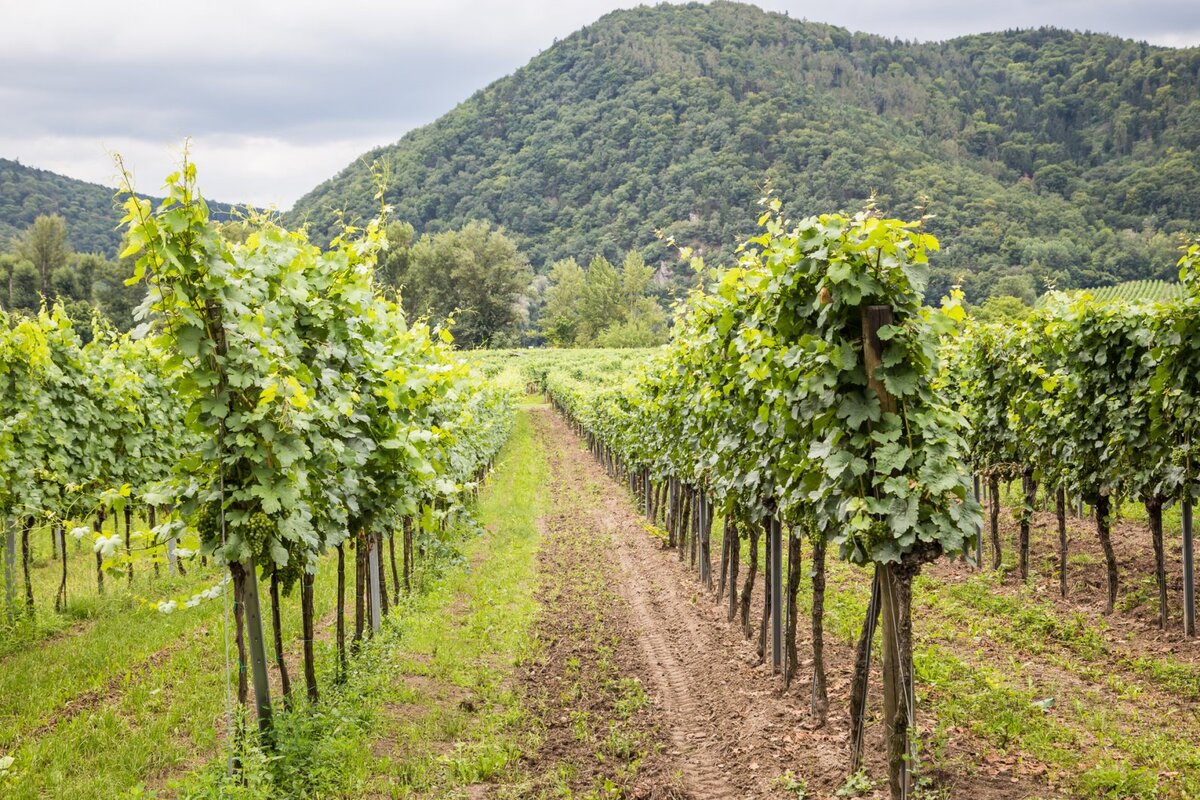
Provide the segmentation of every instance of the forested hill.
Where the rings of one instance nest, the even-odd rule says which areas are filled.
[[[765,177],[793,215],[859,206],[873,192],[884,210],[910,218],[923,195],[945,248],[936,261],[933,293],[965,274],[968,294],[979,299],[1005,274],[1033,275],[1038,288],[1051,279],[1062,288],[1172,275],[1179,231],[1200,228],[1200,49],[1167,49],[1108,36],[1046,29],[976,35],[933,44],[905,43],[769,13],[748,5],[718,2],[709,5],[661,6],[614,12],[551,47],[512,75],[490,85],[435,122],[365,156],[389,167],[388,197],[398,217],[425,231],[457,227],[470,218],[495,221],[515,234],[539,271],[558,258],[600,251],[611,258],[636,245],[651,264],[669,257],[656,230],[723,257],[752,229],[755,202]],[[298,202],[289,221],[309,220],[318,236],[329,235],[338,208],[367,217],[376,206],[368,168],[358,160]]]
[[[56,173],[23,165],[16,161],[0,158],[0,253],[6,249],[12,237],[29,227],[39,215],[59,214],[67,221],[68,243],[75,252],[102,254],[109,257],[115,256],[120,248],[121,234],[118,227],[121,215],[115,201],[116,189],[67,177]],[[209,203],[216,219],[227,219],[231,206],[222,203]]]
[[[0,250],[4,249],[11,238],[30,226],[39,215],[59,214],[67,220],[69,245],[76,251],[116,255],[120,241],[117,225],[120,218],[114,204],[115,189],[74,179],[48,171],[25,166],[15,161],[0,158]]]

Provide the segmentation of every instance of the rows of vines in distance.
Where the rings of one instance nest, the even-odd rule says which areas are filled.
[[[1061,301],[1063,294],[1079,297],[1086,294],[1095,302],[1139,303],[1144,302],[1154,303],[1181,300],[1187,293],[1182,283],[1159,280],[1138,280],[1124,282],[1109,286],[1065,293],[1059,292],[1049,292],[1039,297],[1036,305],[1040,309],[1052,303]]]

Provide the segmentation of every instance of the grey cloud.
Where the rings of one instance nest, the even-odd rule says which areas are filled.
[[[276,135],[293,131],[311,136],[334,131],[380,126],[401,117],[433,118],[507,70],[508,65],[490,59],[458,64],[456,69],[429,80],[430,67],[438,62],[426,54],[408,54],[371,63],[350,64],[334,71],[314,64],[233,66],[213,65],[198,72],[192,68],[153,71],[130,65],[91,65],[67,62],[21,67],[0,62],[0,74],[6,75],[5,107],[11,114],[3,125],[8,131],[32,134],[60,132],[107,134],[135,129],[150,135],[209,132],[234,128],[247,133]]]

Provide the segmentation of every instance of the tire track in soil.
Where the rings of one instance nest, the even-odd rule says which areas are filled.
[[[537,521],[539,536],[537,600],[540,607],[534,629],[535,652],[523,664],[518,675],[540,740],[536,750],[523,756],[524,770],[533,782],[521,790],[520,797],[540,798],[559,797],[566,791],[581,796],[608,796],[614,786],[630,800],[700,800],[683,788],[650,696],[654,686],[644,679],[648,671],[637,646],[632,616],[613,586],[613,571],[603,555],[611,546],[593,518],[598,486],[585,482],[570,455],[579,445],[556,436],[548,409],[530,409],[533,433],[548,463],[547,502]],[[615,741],[624,744],[615,750],[609,745]]]
[[[674,604],[661,602],[662,587],[648,580],[643,571],[650,560],[633,558],[627,541],[617,547],[619,564],[626,578],[620,585],[620,593],[629,603],[634,615],[641,623],[638,628],[638,641],[648,662],[658,668],[651,676],[667,718],[669,735],[676,750],[685,762],[683,773],[685,786],[699,798],[734,798],[739,796],[729,785],[719,765],[723,764],[725,747],[713,747],[714,739],[703,723],[715,721],[719,711],[702,692],[696,690],[698,683],[685,658],[685,653],[702,652],[699,631],[693,618],[680,620]],[[666,633],[669,626],[683,634],[671,637]],[[642,587],[650,584],[650,592]]]

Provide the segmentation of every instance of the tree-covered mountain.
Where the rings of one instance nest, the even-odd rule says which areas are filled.
[[[119,250],[120,236],[117,226],[120,219],[114,201],[115,189],[70,178],[56,173],[23,165],[18,162],[0,158],[0,250],[6,249],[9,240],[31,226],[38,216],[58,214],[69,222],[68,242],[74,251],[113,255]]]
[[[558,259],[602,254],[613,260],[635,246],[650,264],[671,258],[658,232],[722,258],[753,229],[754,204],[766,179],[793,216],[859,206],[871,194],[888,213],[914,218],[924,206],[945,248],[937,259],[931,292],[941,292],[961,276],[970,297],[982,298],[1004,277],[1030,276],[1036,289],[1049,280],[1064,288],[1172,275],[1179,233],[1200,227],[1200,48],[1168,49],[1104,35],[1044,29],[968,36],[941,43],[915,44],[789,18],[746,5],[717,1],[709,5],[665,5],[614,12],[560,42],[434,122],[364,156],[387,167],[387,201],[419,231],[449,230],[475,218],[498,223],[515,236],[539,272]],[[289,221],[308,221],[318,236],[328,236],[341,209],[365,218],[378,206],[369,169],[358,160],[296,203]]]
[[[67,177],[56,173],[23,165],[16,161],[0,158],[0,253],[8,249],[12,238],[29,228],[39,216],[59,215],[67,222],[68,244],[75,252],[115,256],[120,250],[121,234],[118,228],[121,215],[115,200],[116,189]],[[224,220],[229,218],[231,205],[209,202],[215,219]]]

